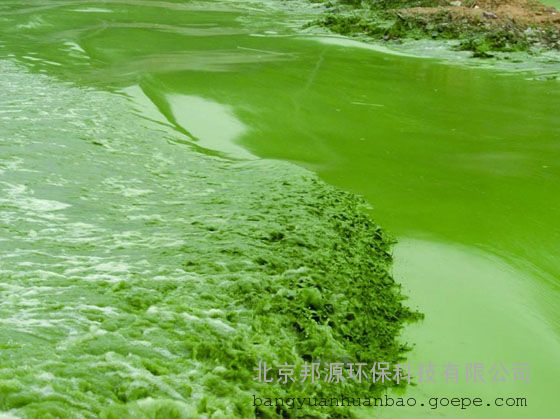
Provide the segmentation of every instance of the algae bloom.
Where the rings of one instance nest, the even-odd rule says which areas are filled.
[[[123,96],[68,85],[2,60],[1,67],[0,115],[4,115],[0,137],[3,153],[0,212],[4,234],[1,243],[1,293],[0,410],[22,418],[86,417],[127,418],[240,417],[287,415],[308,417],[329,415],[329,409],[272,410],[253,405],[255,394],[269,397],[326,396],[334,392],[379,393],[385,385],[310,383],[260,382],[254,379],[257,363],[345,362],[400,361],[405,348],[396,340],[403,322],[416,317],[401,303],[401,296],[390,274],[390,240],[365,214],[362,200],[327,185],[292,164],[268,160],[238,162],[197,153],[180,142],[178,135],[134,114]],[[337,416],[350,414],[337,408]]]

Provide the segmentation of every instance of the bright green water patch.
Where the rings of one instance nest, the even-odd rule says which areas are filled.
[[[449,243],[403,238],[395,250],[395,259],[399,261],[394,270],[395,278],[406,283],[405,290],[412,298],[412,302],[427,310],[424,328],[429,328],[430,334],[414,327],[407,330],[406,337],[416,343],[415,351],[408,357],[408,361],[416,365],[434,364],[434,380],[409,389],[407,394],[423,401],[433,397],[481,397],[484,401],[483,407],[470,406],[464,411],[451,407],[427,408],[420,412],[416,409],[383,410],[381,418],[422,417],[456,418],[460,415],[480,419],[509,418],[526,418],[529,412],[532,417],[547,417],[553,412],[556,395],[554,388],[544,384],[554,382],[560,371],[560,366],[555,360],[560,349],[560,342],[553,330],[558,330],[556,313],[559,309],[558,292],[547,289],[532,274],[486,252]],[[497,397],[527,397],[528,408],[495,406],[494,402]],[[483,382],[465,382],[466,365],[478,363],[484,367]],[[517,363],[530,363],[528,380],[510,380],[512,373]],[[458,382],[446,382],[444,372],[448,364],[458,364],[461,375]],[[497,370],[505,379],[499,383],[493,379]],[[540,305],[536,308],[533,301]]]
[[[293,161],[317,172],[322,178],[339,187],[362,194],[372,204],[374,217],[398,236],[404,244],[396,249],[395,273],[427,316],[423,325],[408,332],[417,345],[410,360],[438,362],[529,362],[534,375],[527,387],[506,386],[418,387],[410,394],[457,395],[468,393],[492,399],[506,393],[529,398],[529,408],[515,411],[466,411],[465,417],[547,417],[557,410],[550,383],[559,369],[556,351],[560,334],[558,292],[560,230],[556,226],[560,213],[559,122],[557,111],[560,95],[557,81],[542,77],[537,81],[530,65],[517,71],[470,68],[406,56],[410,51],[397,55],[344,43],[327,43],[316,37],[303,37],[292,29],[312,16],[314,11],[282,13],[261,3],[231,2],[226,3],[117,1],[111,2],[59,2],[45,5],[40,2],[2,2],[3,54],[24,63],[29,69],[62,79],[127,95],[137,113],[154,122],[174,145],[170,154],[177,161],[188,158],[176,152],[180,143],[188,143],[209,154],[229,155],[241,159],[259,156]],[[406,412],[407,417],[425,417],[433,412],[418,410]],[[148,155],[144,141],[133,158]],[[277,175],[265,170],[249,178]],[[456,417],[454,411],[438,411],[448,417]],[[109,167],[120,167],[114,159]],[[125,165],[121,170],[134,173]]]
[[[541,3],[552,6],[557,7],[555,8],[560,9],[560,1],[558,0],[541,0]]]

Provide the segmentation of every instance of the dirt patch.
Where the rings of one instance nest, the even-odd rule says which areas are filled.
[[[524,0],[479,0],[477,1],[450,1],[448,6],[428,7],[415,7],[398,9],[397,13],[401,15],[431,15],[443,12],[447,13],[455,20],[467,19],[471,21],[479,22],[483,22],[491,26],[498,27],[511,22],[521,26],[530,27],[548,25],[554,26],[560,29],[560,12],[553,7],[546,6],[536,1]]]
[[[327,7],[326,16],[316,23],[344,35],[365,35],[372,38],[388,41],[396,41],[407,38],[420,39],[427,38],[459,41],[456,49],[473,51],[473,55],[479,57],[490,57],[495,51],[506,52],[522,51],[533,52],[555,49],[560,51],[560,11],[533,0],[386,0],[369,1],[349,4],[349,0],[341,0],[341,2]]]

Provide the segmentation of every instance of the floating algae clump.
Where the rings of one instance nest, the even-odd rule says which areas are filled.
[[[403,321],[414,316],[402,305],[394,283],[387,270],[390,263],[389,242],[383,232],[363,214],[361,200],[325,185],[308,175],[292,177],[290,183],[271,183],[260,193],[258,183],[244,212],[225,216],[229,220],[219,232],[215,251],[222,255],[220,265],[213,264],[204,258],[189,259],[188,268],[212,280],[220,290],[222,311],[216,315],[232,327],[227,335],[223,327],[211,332],[200,330],[199,339],[189,339],[189,350],[208,367],[215,365],[222,369],[211,373],[216,379],[207,381],[206,393],[227,397],[227,401],[216,399],[212,403],[225,407],[233,400],[240,400],[244,415],[250,415],[251,395],[256,393],[268,397],[328,397],[343,390],[355,395],[381,390],[364,384],[334,384],[288,385],[254,382],[254,370],[259,360],[267,361],[268,365],[295,364],[319,360],[324,363],[351,362],[399,361],[404,348],[395,340]],[[195,253],[200,243],[191,243],[185,251],[189,254]],[[240,229],[229,229],[231,225],[244,226]],[[213,306],[213,297],[209,295],[209,304]],[[314,411],[296,412],[309,415]]]
[[[272,161],[236,162],[197,153],[179,142],[178,134],[135,116],[124,98],[90,89],[79,89],[0,61],[3,76],[0,94],[0,112],[18,111],[18,115],[3,122],[0,140],[6,157],[0,185],[0,215],[8,240],[1,241],[0,330],[4,340],[0,354],[0,410],[24,418],[63,417],[148,418],[290,416],[349,416],[346,408],[305,408],[294,410],[253,406],[253,395],[265,397],[330,397],[338,394],[371,395],[383,390],[383,385],[366,382],[261,382],[254,380],[258,363],[302,365],[307,362],[399,362],[405,349],[396,339],[403,322],[418,317],[403,306],[399,292],[390,275],[390,240],[365,214],[362,200],[324,184],[309,173],[290,164]]]

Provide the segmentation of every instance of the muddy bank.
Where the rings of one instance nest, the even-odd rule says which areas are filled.
[[[554,8],[532,0],[471,0],[457,1],[437,0],[365,1],[341,0],[326,2],[326,15],[313,23],[344,35],[360,35],[391,42],[406,39],[438,39],[459,41],[458,49],[472,51],[474,56],[481,57],[491,56],[493,52],[511,52],[524,51],[535,52],[547,50],[560,50],[560,12]]]
[[[348,382],[343,385],[259,383],[253,379],[259,359],[275,366],[285,362],[299,366],[306,362],[398,362],[406,350],[397,337],[403,323],[418,317],[403,306],[401,295],[390,274],[391,240],[365,214],[362,200],[326,185],[309,173],[290,164],[271,161],[234,162],[193,152],[175,133],[133,114],[125,98],[87,88],[78,88],[0,61],[2,76],[0,141],[3,151],[0,188],[0,221],[5,234],[0,242],[1,272],[0,332],[4,338],[0,355],[0,410],[25,418],[55,416],[106,417],[110,418],[187,417],[213,413],[214,417],[248,417],[278,413],[272,410],[256,411],[252,404],[252,394],[268,397],[330,396],[343,390],[355,395],[378,393],[383,387]],[[297,414],[308,417],[327,414],[330,409],[305,409]]]

